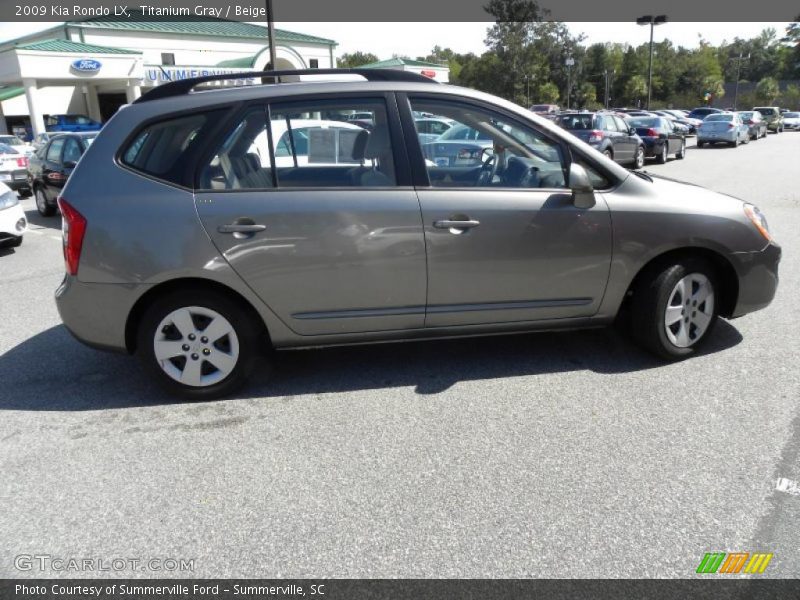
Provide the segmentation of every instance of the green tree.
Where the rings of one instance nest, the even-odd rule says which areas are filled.
[[[355,52],[342,54],[337,60],[337,66],[341,68],[352,68],[379,61],[377,56],[374,54],[366,52],[357,51]]]
[[[536,95],[533,99],[535,103],[546,104],[553,104],[557,102],[559,98],[559,91],[557,86],[551,82],[546,82],[540,85],[539,84]]]
[[[797,110],[800,109],[800,86],[793,84],[789,84],[781,94],[781,104],[793,110]]]
[[[593,109],[599,106],[597,102],[597,93],[595,85],[587,81],[581,84],[576,91],[576,97],[577,105],[582,108]]]
[[[775,100],[779,93],[779,86],[777,81],[772,77],[764,77],[756,84],[755,93],[759,101],[768,104],[772,104]]]
[[[647,81],[645,77],[641,75],[633,75],[631,78],[630,76],[625,84],[624,92],[624,96],[630,104],[639,105],[644,98],[646,98],[647,92]]]

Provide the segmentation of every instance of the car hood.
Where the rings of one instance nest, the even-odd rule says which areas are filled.
[[[732,210],[741,211],[745,201],[728,194],[711,190],[696,184],[656,174],[645,172],[652,180],[653,191],[661,198],[668,198],[677,206],[688,205],[700,209],[696,212],[727,212]]]

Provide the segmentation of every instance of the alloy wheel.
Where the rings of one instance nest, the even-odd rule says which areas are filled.
[[[233,372],[239,358],[239,340],[233,326],[227,319],[217,312],[205,307],[190,306],[176,309],[163,318],[155,332],[153,342],[154,355],[159,366],[170,378],[184,385],[195,387],[206,387],[221,381]]]
[[[664,316],[664,326],[667,337],[671,343],[680,348],[686,348],[700,340],[707,330],[713,318],[714,312],[714,292],[712,283],[703,273],[690,273],[678,281],[670,294]]]

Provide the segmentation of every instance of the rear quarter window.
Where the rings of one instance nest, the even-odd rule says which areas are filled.
[[[149,124],[140,129],[127,143],[120,156],[120,161],[129,168],[179,185],[183,183],[184,168],[191,162],[191,157],[202,144],[202,138],[206,136],[223,115],[223,109],[180,116]]]

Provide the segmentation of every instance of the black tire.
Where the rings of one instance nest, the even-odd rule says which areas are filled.
[[[696,145],[698,149],[699,148],[703,148],[705,144],[705,142],[701,141],[697,141]]]
[[[662,146],[662,150],[656,157],[658,164],[666,164],[668,157],[668,144],[665,142]]]
[[[720,288],[714,270],[706,261],[690,258],[668,263],[663,263],[643,273],[631,300],[631,331],[638,344],[655,355],[668,360],[679,360],[693,355],[710,336],[718,319],[719,293]],[[671,293],[680,280],[688,275],[698,273],[707,277],[714,293],[713,314],[704,332],[688,346],[684,347],[677,346],[668,338],[664,319]]]
[[[15,238],[10,239],[0,242],[0,247],[13,248],[21,246],[23,239],[23,235]]]
[[[681,147],[678,153],[676,153],[676,158],[679,159],[683,159],[685,158],[686,150],[686,143],[685,138],[682,142]]]
[[[147,308],[140,321],[137,333],[137,355],[146,371],[169,393],[191,400],[209,400],[229,395],[243,386],[247,381],[263,352],[266,331],[262,322],[254,322],[255,318],[237,302],[224,294],[213,290],[201,289],[187,289],[169,293],[158,298]],[[212,310],[225,318],[232,326],[238,341],[238,357],[230,373],[221,381],[202,387],[195,387],[176,381],[163,370],[155,356],[154,343],[156,330],[164,318],[174,311],[185,307],[199,307]],[[177,339],[182,341],[182,336],[178,332]],[[269,362],[264,368],[269,370]],[[185,361],[191,360],[185,357]]]
[[[54,216],[56,208],[48,204],[47,201],[46,196],[41,188],[35,188],[36,206],[38,211],[41,216],[46,217]]]
[[[739,143],[738,135],[735,141],[730,143],[730,146],[738,149]]]
[[[603,154],[608,158],[611,160],[613,160],[613,154],[612,150],[607,148],[607,149],[603,151]]]
[[[637,148],[634,159],[632,165],[634,169],[640,169],[644,166],[645,160],[645,151],[644,147],[640,145]]]

